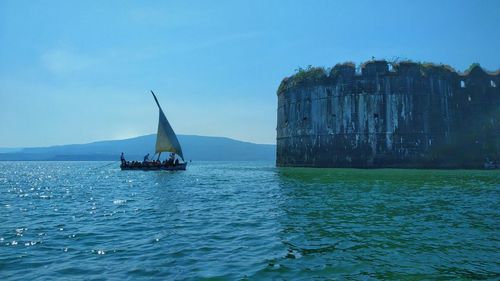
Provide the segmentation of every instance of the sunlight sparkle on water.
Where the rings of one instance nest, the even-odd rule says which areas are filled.
[[[398,280],[410,278],[467,280],[474,279],[495,279],[500,273],[500,247],[496,241],[500,215],[500,173],[496,171],[374,170],[277,168],[270,162],[192,162],[184,173],[120,171],[119,166],[109,166],[96,173],[94,169],[103,165],[99,162],[16,162],[0,163],[0,218],[0,243],[2,275],[16,279],[100,279],[105,267],[114,269],[105,275],[111,279],[188,279],[217,278],[229,280],[309,279],[371,279]]]

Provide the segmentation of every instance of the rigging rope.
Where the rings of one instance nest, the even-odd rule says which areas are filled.
[[[99,167],[95,167],[91,169],[101,169],[105,167],[109,166],[113,164],[117,164],[116,163],[121,161],[114,161],[111,163],[109,163],[105,165]]]

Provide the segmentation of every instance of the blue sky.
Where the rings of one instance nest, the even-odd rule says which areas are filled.
[[[292,74],[298,66],[315,65],[329,67],[344,61],[362,62],[374,57],[380,59],[403,58],[449,64],[459,70],[464,70],[474,61],[491,70],[500,69],[500,1],[292,1],[223,1],[0,1],[0,147],[44,146],[131,137],[156,132],[158,113],[149,90],[155,91],[175,131],[179,134],[222,136],[260,143],[275,143],[277,97],[275,93],[281,79]]]

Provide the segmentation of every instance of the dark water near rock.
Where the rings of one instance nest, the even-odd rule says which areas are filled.
[[[409,280],[432,279],[449,280],[500,279],[500,171],[374,170],[326,169],[279,169],[269,162],[193,162],[185,172],[159,172],[119,171],[118,164],[102,168],[104,162],[0,162],[0,280],[33,279],[47,280],[56,279],[154,279],[163,280],[211,278],[233,280],[244,279],[311,280],[335,279],[348,280]]]

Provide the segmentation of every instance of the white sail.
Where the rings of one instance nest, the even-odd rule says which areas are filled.
[[[156,97],[152,91],[151,91],[159,109],[159,119],[157,135],[156,144],[156,153],[167,152],[172,152],[178,154],[184,161],[182,150],[179,142],[161,107]]]

